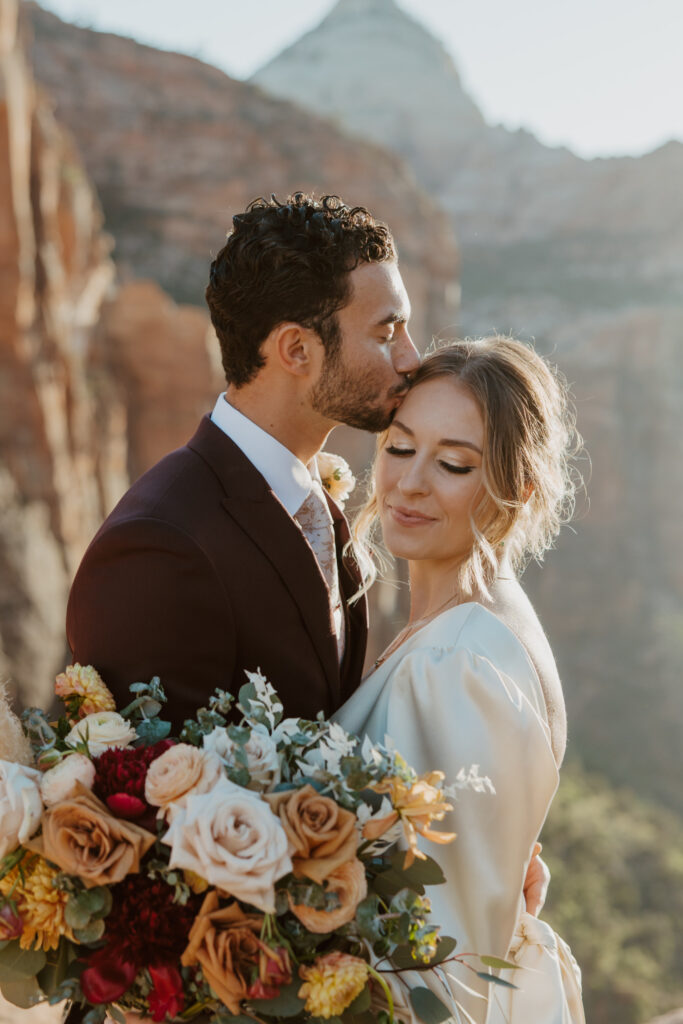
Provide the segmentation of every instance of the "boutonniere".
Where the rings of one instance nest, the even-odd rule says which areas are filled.
[[[356,481],[347,462],[341,456],[324,451],[317,454],[317,464],[322,484],[333,500],[342,509],[355,486]]]

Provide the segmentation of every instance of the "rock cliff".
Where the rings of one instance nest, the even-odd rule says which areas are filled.
[[[28,63],[15,0],[0,0],[0,263],[3,285],[0,303],[0,674],[18,687],[24,703],[46,701],[53,673],[65,659],[64,612],[69,583],[87,543],[133,476],[166,451],[185,441],[218,385],[207,347],[208,318],[202,311],[181,309],[153,283],[131,282],[120,288],[111,258],[112,238],[103,231],[103,213],[71,137],[55,118],[49,98],[36,86]]]

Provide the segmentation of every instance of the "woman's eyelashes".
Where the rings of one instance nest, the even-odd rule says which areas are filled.
[[[440,466],[444,468],[447,472],[455,474],[466,474],[471,472],[476,467],[472,466],[460,466],[449,463],[442,460],[438,460]],[[399,447],[395,445],[387,445],[385,451],[392,456],[403,457],[415,455],[415,448]]]

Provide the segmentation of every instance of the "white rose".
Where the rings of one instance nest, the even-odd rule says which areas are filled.
[[[130,725],[118,712],[97,712],[86,716],[78,722],[74,726],[64,740],[68,746],[76,747],[81,743],[86,742],[91,757],[97,757],[109,748],[124,748],[130,745],[137,737],[135,730]]]
[[[172,822],[162,841],[171,847],[170,866],[193,871],[217,888],[268,913],[273,913],[275,908],[274,883],[292,870],[292,863],[288,853],[288,839],[283,827],[266,802],[253,792],[223,779],[211,792],[204,794],[189,794],[183,807],[178,808]]]
[[[280,764],[276,744],[264,726],[253,726],[251,735],[244,748],[251,777],[250,789],[269,790],[275,787],[280,781]],[[228,764],[236,764],[235,753],[236,744],[231,740],[225,727],[218,727],[203,737],[203,746],[205,750],[215,754]]]
[[[38,828],[43,811],[43,804],[40,793],[40,785],[41,773],[34,769],[12,762],[0,760],[0,858],[12,852],[20,845],[26,842]]]
[[[87,757],[79,753],[74,753],[67,756],[52,768],[44,773],[40,781],[40,789],[42,798],[45,804],[49,806],[56,804],[65,800],[76,793],[78,783],[91,790],[94,783],[96,771],[93,762]]]

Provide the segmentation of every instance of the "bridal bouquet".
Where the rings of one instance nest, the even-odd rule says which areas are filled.
[[[165,698],[159,679],[131,685],[132,702],[119,712],[108,689],[93,668],[73,665],[58,677],[56,689],[66,713],[55,722],[35,708],[24,713],[23,726],[32,750],[32,764],[0,760],[0,986],[6,998],[20,1006],[71,999],[86,1008],[85,1024],[124,1020],[122,1010],[134,1010],[155,1020],[188,1020],[205,1011],[216,1024],[249,1024],[250,1019],[351,1020],[368,1012],[372,995],[385,992],[385,1021],[393,1017],[391,994],[380,965],[393,971],[444,961],[456,944],[431,923],[424,885],[444,881],[439,867],[417,847],[417,833],[437,843],[450,843],[456,836],[431,828],[451,807],[438,770],[419,778],[394,749],[352,736],[331,721],[284,718],[276,691],[260,673],[250,673],[237,698],[219,690],[174,741],[160,715]],[[410,992],[415,1013],[431,1022],[449,1013],[426,986]],[[391,849],[401,836],[406,850]]]

